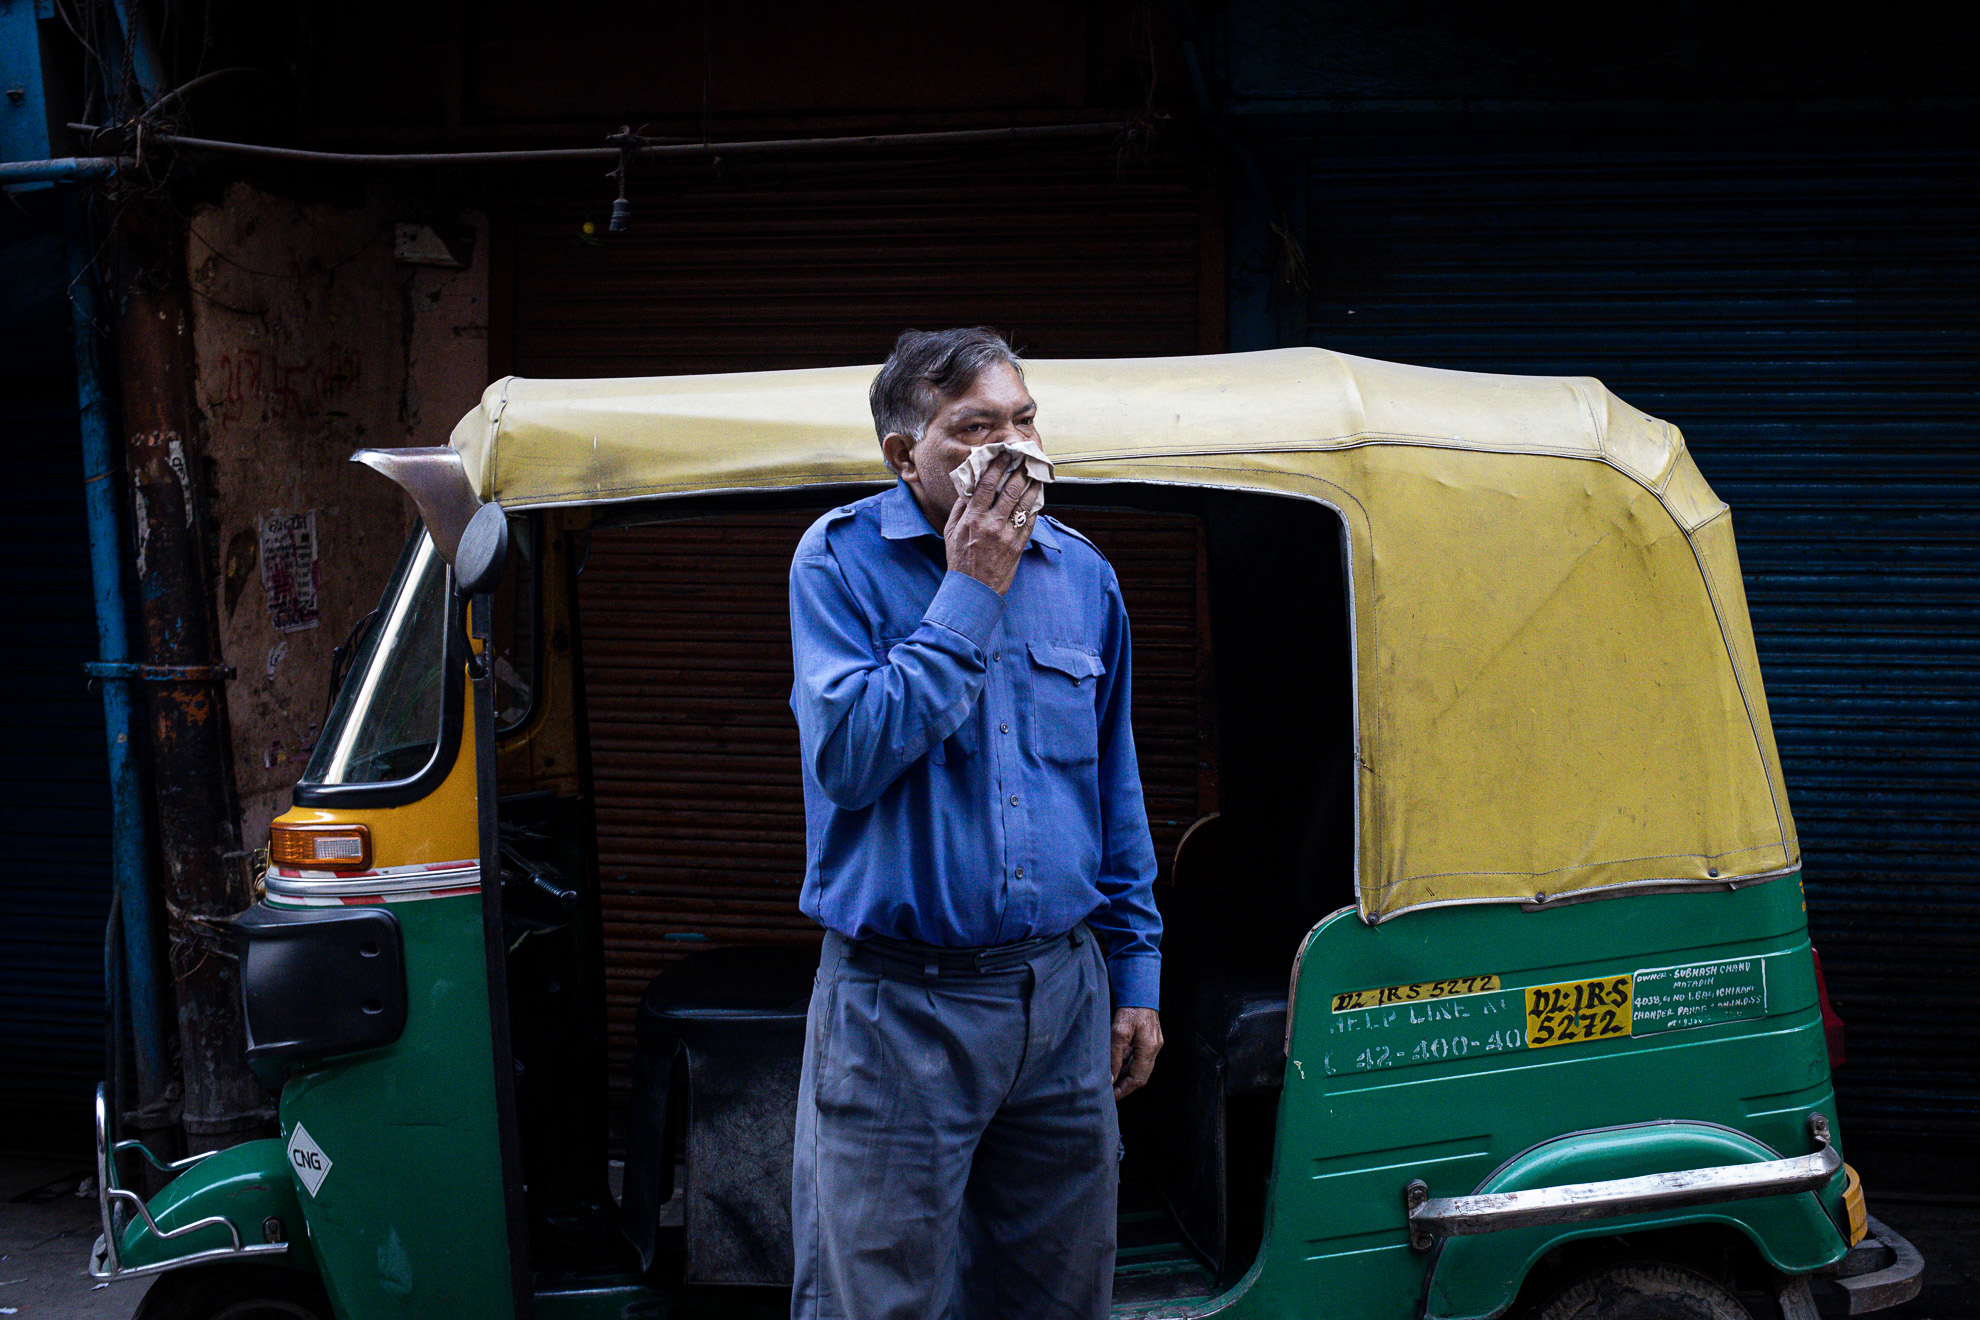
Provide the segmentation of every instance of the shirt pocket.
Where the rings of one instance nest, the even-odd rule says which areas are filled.
[[[1106,671],[1098,653],[1073,643],[1033,642],[1027,645],[1031,662],[1030,679],[1034,750],[1041,759],[1059,764],[1089,764],[1098,760],[1096,695],[1097,681]]]

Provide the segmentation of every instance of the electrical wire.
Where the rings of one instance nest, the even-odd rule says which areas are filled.
[[[631,150],[640,159],[698,159],[812,152],[849,151],[1117,135],[1135,126],[1110,121],[914,133],[703,143],[643,143]],[[455,152],[383,153],[332,152],[207,139],[153,130],[144,132],[146,143],[198,154],[227,155],[309,165],[386,168],[493,165],[541,165],[618,162],[622,149],[616,146]],[[77,124],[69,127],[92,133],[106,131],[100,126]]]

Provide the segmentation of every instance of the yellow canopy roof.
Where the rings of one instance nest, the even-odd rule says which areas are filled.
[[[1307,348],[1196,358],[1027,362],[1025,370],[1061,480],[1166,482],[1258,490],[1318,500],[1339,511],[1349,530],[1356,659],[1360,909],[1370,921],[1437,904],[1552,899],[1611,887],[1760,878],[1798,867],[1799,855],[1761,685],[1729,517],[1692,462],[1677,429],[1630,408],[1593,379],[1496,376],[1403,366]],[[865,401],[874,366],[693,377],[495,382],[451,438],[480,494],[515,509],[888,480]]]

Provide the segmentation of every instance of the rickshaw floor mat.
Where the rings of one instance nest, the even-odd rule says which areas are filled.
[[[1123,1169],[1118,1224],[1118,1240],[1114,1287],[1114,1305],[1134,1307],[1191,1298],[1206,1298],[1219,1291],[1216,1276],[1186,1242],[1152,1187],[1134,1174],[1131,1160]],[[712,1319],[788,1315],[788,1288],[723,1285],[684,1285],[679,1282],[685,1255],[681,1229],[672,1227],[657,1234],[655,1272],[647,1276],[649,1283],[660,1277],[676,1281],[662,1286],[675,1301],[693,1301],[681,1314]],[[558,1281],[562,1288],[580,1291],[595,1281],[576,1276]]]
[[[1185,1240],[1152,1184],[1142,1176],[1131,1158],[1122,1165],[1118,1217],[1118,1240],[1114,1286],[1115,1305],[1132,1305],[1211,1295],[1218,1290],[1216,1276]]]

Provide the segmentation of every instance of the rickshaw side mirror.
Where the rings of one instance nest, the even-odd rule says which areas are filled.
[[[507,517],[500,505],[492,501],[481,506],[470,518],[460,537],[454,561],[456,592],[463,597],[491,593],[500,581],[505,568],[509,549],[509,531]]]

